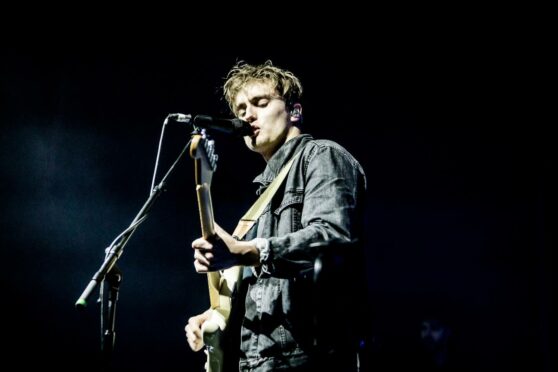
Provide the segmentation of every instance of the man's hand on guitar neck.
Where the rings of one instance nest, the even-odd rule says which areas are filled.
[[[254,241],[238,241],[215,223],[214,225],[216,234],[215,238],[206,239],[199,238],[192,242],[192,247],[195,251],[194,256],[194,264],[195,268],[198,273],[205,273],[220,270],[239,265],[248,266],[260,266],[259,251]]]

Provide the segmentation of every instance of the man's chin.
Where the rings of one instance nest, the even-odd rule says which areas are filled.
[[[258,145],[257,138],[253,136],[249,137],[244,137],[245,143],[246,145],[251,151],[258,152]]]

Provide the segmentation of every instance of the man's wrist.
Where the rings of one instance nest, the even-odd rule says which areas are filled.
[[[260,266],[262,262],[264,262],[269,256],[269,242],[267,239],[263,238],[256,238],[252,240],[252,242],[255,246],[258,252],[258,262],[254,265],[256,266]]]

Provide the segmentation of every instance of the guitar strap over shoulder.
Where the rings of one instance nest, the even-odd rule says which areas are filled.
[[[250,230],[261,215],[267,206],[271,201],[273,197],[280,187],[287,175],[295,159],[297,158],[301,151],[297,152],[280,171],[273,181],[250,208],[240,220],[236,228],[233,233],[233,236],[238,240],[242,239],[249,230]]]

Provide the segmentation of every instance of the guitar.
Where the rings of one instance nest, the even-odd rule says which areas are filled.
[[[223,340],[223,334],[228,322],[232,305],[232,295],[236,288],[242,271],[239,265],[231,268],[217,272],[211,272],[207,273],[210,303],[210,307],[213,311],[210,319],[204,322],[201,329],[204,343],[206,347],[207,361],[205,366],[206,372],[222,372],[225,353],[222,346]],[[195,161],[195,180],[202,235],[206,240],[215,236],[214,219],[210,190],[213,173],[215,172],[218,158],[214,146],[214,141],[209,139],[203,130],[200,134],[193,134],[190,149],[190,155]]]

